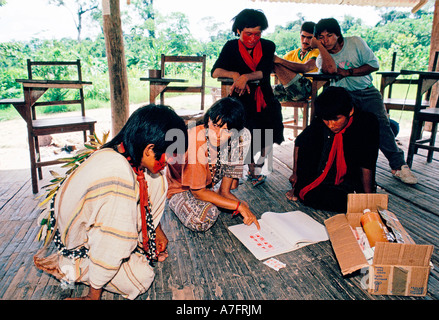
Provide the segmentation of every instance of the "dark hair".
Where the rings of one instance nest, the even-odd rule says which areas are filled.
[[[316,24],[315,23],[310,21],[307,21],[303,23],[301,27],[301,31],[304,31],[311,34],[314,34],[314,29]]]
[[[136,167],[140,165],[144,150],[149,143],[155,145],[153,149],[157,161],[173,142],[178,140],[179,146],[178,150],[186,151],[187,147],[187,128],[182,118],[178,116],[170,106],[149,104],[134,111],[118,134],[110,141],[103,146],[103,148],[116,148],[122,141],[125,149],[124,156],[131,158],[131,164]],[[175,136],[173,140],[166,140],[166,133],[172,129],[176,129],[182,132],[184,139],[180,136]],[[183,142],[184,144],[183,149],[180,149]]]
[[[337,20],[333,18],[328,18],[324,19],[321,19],[315,26],[314,32],[314,36],[317,38],[323,31],[327,31],[329,33],[333,33],[337,35],[338,37],[338,41],[340,44],[343,40],[343,36],[342,35],[340,26]]]
[[[239,131],[244,128],[245,120],[245,113],[244,108],[242,104],[238,99],[231,97],[226,97],[219,100],[212,105],[205,114],[204,119],[204,126],[207,127],[208,126],[209,118],[212,122],[221,126],[226,123],[229,130],[234,129]]]
[[[342,115],[348,117],[351,111],[354,106],[352,99],[348,91],[341,87],[330,86],[323,91],[315,100],[315,116],[322,119],[327,120],[333,120],[337,118],[337,116]]]
[[[232,31],[238,36],[238,30],[241,31],[245,28],[254,28],[259,26],[262,32],[268,28],[268,22],[266,17],[262,10],[250,9],[244,9],[237,15],[231,20],[234,21],[232,27]]]

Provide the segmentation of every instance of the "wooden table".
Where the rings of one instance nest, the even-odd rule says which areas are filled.
[[[330,84],[331,80],[339,80],[342,78],[340,75],[334,74],[325,74],[318,72],[311,72],[307,73],[303,73],[303,77],[312,79],[311,103],[310,119],[313,119],[314,115],[315,105],[314,106],[315,99],[317,96],[318,92],[322,87],[326,87]]]
[[[16,79],[16,82],[22,83],[23,87],[24,97],[24,105],[14,104],[17,110],[27,123],[30,119],[35,119],[35,115],[33,111],[35,106],[38,106],[38,101],[41,97],[47,90],[52,88],[69,89],[81,89],[86,85],[90,85],[93,83],[88,81],[70,80],[46,80],[24,79]],[[50,104],[55,105],[63,103],[64,104],[72,104],[79,103],[78,101],[70,102],[54,101]],[[45,105],[49,105],[46,102]]]
[[[163,93],[168,86],[171,82],[177,82],[181,83],[189,81],[185,79],[167,78],[157,78],[143,77],[139,79],[142,81],[146,81],[150,82],[150,97],[149,99],[151,104],[154,104],[156,99],[159,94]],[[164,99],[162,94],[160,98],[160,103],[164,105]]]
[[[413,156],[415,152],[415,142],[421,138],[422,128],[422,124],[418,118],[418,114],[421,109],[425,109],[426,107],[423,103],[423,96],[435,83],[439,81],[439,72],[427,71],[405,70],[404,69],[400,71],[401,75],[417,75],[417,79],[413,82],[417,85],[416,95],[414,109],[414,113],[411,132],[409,146],[407,156],[407,164],[411,167],[413,160]]]
[[[16,98],[13,98],[9,99],[1,99],[0,101],[0,105],[7,105],[11,104],[19,113],[24,119],[25,117],[24,118],[25,107],[25,103],[24,99]]]
[[[397,77],[402,73],[398,71],[380,71],[375,74],[377,74],[381,75],[383,81],[381,81],[380,92],[382,92],[383,93],[385,88],[395,82]]]
[[[401,76],[402,75],[418,75],[418,80],[417,78],[418,85],[417,98],[421,99],[423,94],[429,90],[438,80],[439,82],[439,71],[422,71],[408,70],[404,69],[400,71]],[[422,94],[418,97],[418,93]]]
[[[388,113],[391,110],[397,110],[414,111],[416,103],[414,99],[400,98],[392,98],[392,86],[398,84],[403,84],[407,85],[416,84],[417,80],[407,79],[400,79],[401,71],[382,71],[376,73],[381,75],[380,92],[383,98],[383,103]],[[422,100],[420,104],[424,107],[428,107],[430,102],[426,100]],[[386,98],[385,90],[388,86],[388,93]]]

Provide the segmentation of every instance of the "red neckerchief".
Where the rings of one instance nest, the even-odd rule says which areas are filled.
[[[248,67],[254,72],[261,59],[263,55],[261,42],[259,41],[253,50],[253,58],[249,53],[244,45],[241,40],[238,40],[239,45],[239,49],[241,56]],[[258,86],[255,93],[255,98],[256,102],[257,112],[261,112],[261,109],[266,107],[266,103],[260,86]]]
[[[305,195],[310,191],[318,186],[326,177],[335,159],[336,163],[336,172],[335,185],[338,185],[343,182],[344,177],[347,171],[347,166],[345,160],[343,146],[343,135],[346,130],[351,124],[353,120],[352,116],[345,128],[335,135],[326,165],[322,174],[316,179],[311,183],[303,188],[299,193],[300,199],[304,200]]]
[[[147,183],[144,176],[144,170],[140,170],[139,168],[134,168],[133,166],[133,170],[136,174],[137,181],[139,182],[139,188],[140,206],[141,212],[142,228],[142,232],[143,248],[147,253],[148,249],[148,239],[149,239],[147,231],[146,222],[146,208],[148,205],[148,210],[149,212],[148,200],[148,196]]]
[[[139,196],[141,213],[142,243],[143,249],[151,263],[156,260],[157,254],[156,250],[155,237],[155,231],[151,214],[148,196],[148,187],[147,182],[144,175],[144,169],[139,169],[138,167],[134,167],[131,162],[131,158],[128,156],[126,158],[131,165],[133,170],[136,174],[136,178],[139,184]],[[120,150],[121,154],[125,154],[125,149],[122,142],[120,145]]]

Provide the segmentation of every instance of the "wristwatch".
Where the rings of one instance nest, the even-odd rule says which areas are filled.
[[[353,70],[355,69],[352,68],[350,69],[348,69],[349,75],[352,76],[353,74]]]

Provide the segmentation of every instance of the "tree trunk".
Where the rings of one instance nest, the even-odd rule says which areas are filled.
[[[105,40],[109,74],[110,89],[111,95],[112,129],[113,138],[122,128],[126,122],[129,116],[129,98],[128,81],[125,56],[124,51],[124,46],[121,22],[120,13],[120,7],[119,0],[102,0],[103,14],[103,27]]]

